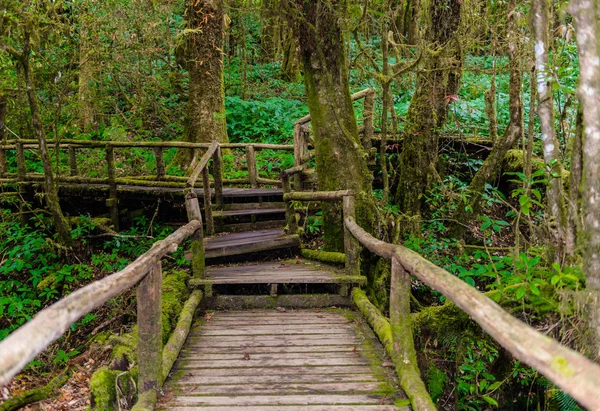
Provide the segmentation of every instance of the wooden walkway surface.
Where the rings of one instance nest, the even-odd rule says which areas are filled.
[[[231,265],[215,267],[209,267],[206,274],[206,279],[191,279],[189,283],[193,285],[210,284],[284,284],[288,283],[303,284],[357,284],[361,285],[366,282],[366,278],[362,276],[348,276],[343,269],[338,269],[316,262],[299,259],[298,260],[274,261],[264,263],[248,264],[235,266]]]
[[[383,349],[366,324],[351,311],[337,309],[288,311],[266,310],[219,312],[209,314],[195,325],[166,386],[167,392],[162,408],[175,411],[194,410],[210,411],[225,410],[272,411],[325,411],[375,411],[408,410],[408,407],[397,407],[394,403],[398,401],[405,403],[403,393],[398,389],[393,370],[383,354]]]
[[[222,235],[213,236],[205,240],[205,258],[212,258],[229,256],[283,248],[296,247],[300,245],[299,239],[297,235],[286,235],[282,229],[265,229],[267,230],[248,231],[236,233],[229,233]]]

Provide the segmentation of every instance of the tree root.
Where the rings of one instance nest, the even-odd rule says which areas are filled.
[[[0,411],[11,411],[19,409],[29,404],[46,399],[54,394],[67,382],[71,375],[72,371],[70,367],[68,367],[51,380],[47,385],[30,390],[15,397],[9,399],[1,404],[0,405]]]

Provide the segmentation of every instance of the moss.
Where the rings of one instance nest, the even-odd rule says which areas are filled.
[[[175,328],[178,318],[183,306],[183,302],[188,298],[189,294],[186,283],[189,277],[184,271],[173,271],[164,277],[162,287],[163,291],[162,300],[162,334],[163,344],[166,343],[172,330]]]
[[[345,264],[345,254],[336,252],[330,252],[314,250],[306,249],[301,249],[301,253],[302,257],[323,262],[327,263],[336,264]]]
[[[115,384],[117,375],[117,371],[110,370],[108,367],[102,367],[93,374],[90,380],[90,409],[93,411],[111,411],[117,408],[116,397],[116,389]]]
[[[202,277],[205,272],[205,254],[204,245],[202,241],[191,241],[192,263],[191,261],[192,268],[192,272],[195,277]]]

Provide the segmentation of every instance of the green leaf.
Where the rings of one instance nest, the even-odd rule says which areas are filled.
[[[526,287],[524,286],[522,286],[518,288],[516,292],[516,297],[518,300],[522,299],[526,292]]]
[[[494,406],[498,406],[498,402],[494,399],[488,396],[483,396],[482,398],[489,404]]]
[[[533,294],[537,296],[541,295],[540,294],[540,291],[537,285],[533,284],[530,284],[530,289]]]
[[[499,382],[495,382],[488,387],[488,390],[491,391],[492,391],[498,388],[502,383],[502,381],[497,381]]]
[[[560,276],[558,275],[554,275],[551,279],[551,283],[552,285],[556,285],[559,281],[560,280]]]

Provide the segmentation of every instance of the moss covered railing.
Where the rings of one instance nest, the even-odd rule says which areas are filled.
[[[436,410],[420,378],[413,341],[410,314],[411,275],[442,294],[472,318],[484,330],[515,357],[531,366],[573,397],[578,403],[591,410],[600,410],[600,366],[514,317],[482,293],[450,273],[403,246],[390,244],[376,239],[359,226],[351,216],[344,216],[344,226],[358,242],[378,256],[392,260],[392,269],[390,292],[390,319],[385,318],[360,289],[355,289],[352,295],[356,304],[374,328],[393,360],[402,386],[411,400],[413,410]]]
[[[137,285],[138,363],[138,402],[134,409],[141,410],[151,410],[157,400],[157,392],[162,386],[187,336],[191,323],[190,317],[180,322],[164,349],[162,345],[162,328],[161,295],[162,274],[161,259],[166,255],[175,251],[184,240],[201,231],[202,227],[201,221],[193,220],[164,239],[154,244],[152,248],[143,254],[121,271],[87,285],[39,312],[34,318],[16,330],[0,343],[0,387],[5,385],[32,360],[52,343],[63,335],[73,323],[110,299]],[[186,306],[185,313],[193,312],[200,301],[201,295],[194,293],[193,307]]]

